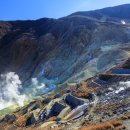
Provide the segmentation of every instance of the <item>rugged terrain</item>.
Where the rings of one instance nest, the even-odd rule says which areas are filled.
[[[129,59],[122,64],[115,67],[105,73],[99,75],[89,79],[85,81],[80,82],[80,84],[70,85],[66,84],[66,88],[64,87],[42,96],[38,99],[31,102],[23,107],[18,109],[10,114],[6,114],[2,120],[1,119],[0,128],[3,130],[13,130],[17,129],[20,130],[24,129],[31,130],[60,130],[114,130],[124,130],[122,129],[130,130],[130,96],[129,98],[130,91],[130,59]]]
[[[61,130],[104,130],[113,129],[115,130],[130,129],[130,81],[130,23],[130,16],[128,15],[130,11],[130,4],[98,10],[85,12],[77,12],[65,17],[58,19],[53,19],[45,18],[36,20],[20,21],[0,21],[0,74],[11,72],[17,73],[22,83],[23,88],[20,92],[27,95],[31,93],[37,85],[37,82],[34,87],[31,82],[35,78],[40,84],[44,83],[45,85],[44,89],[41,87],[39,92],[34,92],[41,97],[32,101],[23,107],[19,108],[15,111],[5,115],[1,120],[0,127],[2,130],[29,129],[34,130],[38,129],[43,130],[48,130],[52,129]],[[43,94],[45,91],[46,86],[48,94]]]

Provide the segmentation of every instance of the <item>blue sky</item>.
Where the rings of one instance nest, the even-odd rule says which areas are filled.
[[[84,11],[97,9],[105,7],[113,6],[123,4],[130,3],[130,0],[0,0],[0,20],[17,20],[32,19],[36,19],[45,17],[54,18],[59,18],[70,14],[77,11]]]

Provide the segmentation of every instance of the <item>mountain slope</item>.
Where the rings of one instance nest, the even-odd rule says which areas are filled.
[[[78,12],[63,18],[57,19],[53,19],[45,18],[36,20],[20,21],[1,21],[0,26],[0,103],[4,101],[8,103],[9,98],[13,99],[16,104],[23,104],[20,93],[22,93],[27,102],[34,100],[23,107],[20,107],[12,113],[13,106],[2,110],[0,110],[0,116],[4,117],[0,121],[0,128],[3,130],[28,129],[26,130],[40,129],[45,130],[50,129],[63,130],[72,129],[85,130],[85,129],[89,130],[127,129],[126,125],[129,130],[130,106],[129,95],[130,89],[129,85],[130,75],[130,24],[129,25],[130,17],[127,12],[130,12],[130,4],[98,10],[85,12]],[[6,94],[6,88],[10,97]],[[18,82],[13,82],[15,78]],[[16,92],[12,89],[13,85]],[[22,88],[17,85],[21,84]],[[16,98],[11,96],[16,95]],[[10,114],[4,114],[10,112]]]
[[[74,15],[70,16],[60,19],[49,19],[45,18],[34,21],[19,21],[1,22],[1,26],[0,30],[1,34],[0,45],[0,72],[3,73],[7,71],[14,71],[20,75],[22,81],[26,81],[32,77],[36,77],[42,73],[39,72],[44,71],[44,77],[53,79],[58,78],[58,84],[63,82],[76,73],[81,71],[86,65],[89,61],[96,58],[101,57],[102,53],[104,54],[103,47],[111,46],[115,46],[116,52],[122,43],[125,47],[125,43],[129,43],[130,38],[129,37],[129,25],[124,25],[117,23],[106,23],[99,20],[94,19],[90,12],[85,12],[90,15],[86,17],[82,17],[84,13],[79,13],[78,16]],[[104,9],[99,11],[106,15],[106,12],[110,12],[109,16],[110,16],[112,20],[116,17],[110,14],[113,9],[118,15],[118,8],[120,8],[124,15],[124,7],[126,6],[125,10],[129,11],[129,5],[124,5],[122,6]],[[121,57],[127,57],[124,51]],[[123,19],[121,17],[115,16],[119,19]]]
[[[128,11],[129,13],[130,11],[130,4],[123,4],[125,5],[120,5],[118,6],[105,8],[97,10],[91,11],[87,11],[77,12],[70,15],[71,16],[77,15],[89,17],[95,18],[99,20],[114,21],[126,20],[126,21],[128,20],[129,22],[130,18]]]
[[[2,130],[11,130],[9,129],[18,130],[16,129],[23,130],[21,129],[30,130],[48,130],[52,129],[59,130],[65,130],[69,129],[74,130],[99,130],[103,129],[106,130],[115,129],[113,130],[119,129],[123,130],[128,128],[129,130],[130,124],[129,126],[130,118],[130,101],[129,96],[130,88],[129,84],[130,76],[130,68],[128,70],[130,58],[122,64],[111,69],[116,69],[119,71],[116,73],[110,70],[107,72],[94,77],[75,85],[66,85],[67,89],[63,88],[54,92],[44,95],[38,99],[31,102],[23,107],[18,109],[12,113],[4,116],[4,117],[0,122],[0,126]],[[126,69],[126,64],[127,66],[127,72]]]

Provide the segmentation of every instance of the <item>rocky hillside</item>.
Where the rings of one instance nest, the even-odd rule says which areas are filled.
[[[24,129],[31,130],[48,130],[52,129],[57,130],[108,130],[112,129],[115,130],[130,129],[130,95],[129,97],[130,89],[130,22],[130,17],[128,13],[130,10],[130,4],[107,8],[99,10],[83,12],[77,12],[65,17],[58,19],[53,19],[45,18],[36,20],[20,21],[0,21],[0,82],[0,103],[9,99],[13,100],[17,103],[16,99],[20,99],[19,105],[22,101],[20,94],[25,94],[25,97],[34,96],[34,98],[30,103],[26,102],[24,107],[19,107],[16,111],[7,112],[7,109],[0,110],[0,117],[2,116],[0,123],[0,128],[3,130],[20,130]],[[4,93],[7,88],[9,96]],[[14,85],[15,90],[11,91]],[[22,88],[17,87],[22,84]],[[35,98],[37,94],[39,97]]]
[[[45,18],[37,20],[31,21],[10,21],[6,22],[2,21],[0,23],[0,73],[10,72],[15,71],[19,76],[23,83],[34,77],[49,79],[54,80],[55,84],[62,83],[77,74],[77,77],[85,78],[85,79],[93,76],[97,73],[108,68],[112,67],[117,64],[128,58],[129,54],[127,52],[126,48],[121,48],[129,45],[130,38],[129,17],[128,13],[130,9],[130,5],[121,5],[121,6],[92,11],[86,12],[78,12],[63,18],[57,19],[51,19]]]
[[[120,22],[121,18],[123,20],[130,21],[130,17],[128,12],[130,11],[130,4],[127,4],[119,6],[105,8],[97,10],[91,11],[78,12],[74,13],[71,15],[69,16],[78,15],[87,17],[91,17],[99,20],[105,21],[105,20],[107,21]]]
[[[94,77],[87,80],[83,81],[78,84],[74,85],[66,85],[66,89],[62,88],[53,92],[49,94],[44,95],[40,98],[31,102],[25,106],[16,110],[13,113],[5,115],[3,119],[0,122],[0,128],[3,130],[61,130],[69,130],[67,129],[74,130],[129,130],[130,128],[130,80],[130,59],[122,64],[117,66],[106,72]]]

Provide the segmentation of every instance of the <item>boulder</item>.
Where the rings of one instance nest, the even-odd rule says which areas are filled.
[[[48,108],[44,109],[45,110],[41,113],[40,118],[42,121],[48,120],[48,118],[56,116],[65,108],[65,106],[58,102],[52,102],[46,107]]]
[[[60,103],[56,102],[55,102],[50,111],[49,116],[48,114],[49,117],[56,116],[66,107]]]
[[[84,104],[84,101],[71,95],[72,94],[68,94],[65,98],[65,102],[70,106],[71,106],[72,110],[73,109],[79,106]]]
[[[89,109],[90,105],[85,103],[84,104],[80,106],[75,109],[73,109],[65,118],[64,116],[64,120],[72,120],[78,118],[83,115],[85,111]]]

